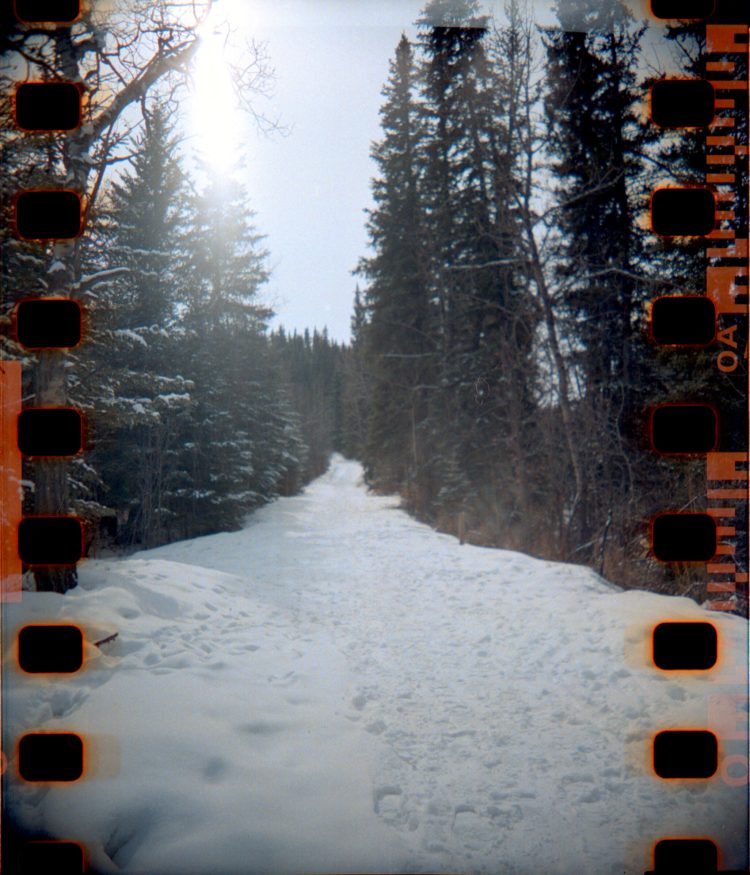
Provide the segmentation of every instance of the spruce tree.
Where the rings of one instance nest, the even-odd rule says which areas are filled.
[[[184,238],[186,179],[177,156],[178,139],[174,130],[174,122],[160,105],[155,104],[146,111],[143,132],[136,138],[133,156],[128,169],[121,177],[113,180],[109,188],[107,217],[111,225],[111,239],[107,241],[109,257],[112,264],[127,268],[127,273],[116,280],[121,324],[123,328],[140,329],[168,323],[173,317],[180,281],[178,254],[186,248]]]
[[[186,260],[186,298],[181,307],[181,323],[186,335],[180,350],[180,368],[195,386],[190,417],[181,434],[179,467],[181,482],[175,493],[178,514],[190,536],[238,527],[247,512],[282,492],[296,490],[306,453],[297,416],[273,371],[266,332],[271,310],[260,302],[260,290],[267,278],[266,257],[244,189],[233,179],[210,175],[192,200],[191,243]]]
[[[359,286],[356,286],[353,313],[351,319],[351,343],[343,349],[343,380],[344,384],[342,401],[345,418],[342,437],[342,453],[349,458],[365,459],[367,428],[369,417],[370,391],[370,375],[367,360],[365,356],[365,337],[368,324],[365,306]]]
[[[88,214],[94,208],[102,176],[113,158],[112,151],[123,139],[124,120],[131,124],[135,105],[167,78],[183,71],[199,45],[196,33],[198,21],[185,15],[185,10],[165,2],[158,20],[150,22],[148,40],[142,39],[149,12],[144,6],[133,10],[132,15],[110,17],[105,23],[100,10],[85,7],[73,27],[59,26],[41,35],[38,29],[14,26],[5,31],[2,42],[9,53],[16,52],[12,69],[25,69],[30,80],[47,74],[53,78],[84,85],[90,100],[84,102],[84,122],[74,132],[51,135],[46,184],[74,189],[82,195]],[[82,238],[37,244],[37,253],[47,261],[48,292],[68,296],[81,286]],[[57,514],[70,512],[70,496],[67,459],[39,459],[34,466],[34,513]],[[40,351],[34,371],[34,396],[38,405],[63,406],[68,403],[68,375],[70,362],[64,351]],[[65,592],[77,583],[75,566],[39,566],[34,572],[36,589]]]
[[[436,351],[432,333],[427,270],[427,235],[422,198],[424,132],[415,98],[416,71],[412,46],[403,34],[391,63],[389,79],[382,91],[385,101],[381,109],[382,139],[374,145],[372,155],[379,173],[373,182],[374,209],[369,212],[368,231],[374,254],[362,260],[358,270],[368,281],[364,305],[367,323],[360,325],[364,356],[367,361],[372,395],[365,459],[370,474],[381,487],[395,489],[421,478],[421,467],[425,464],[422,432],[426,416],[427,396],[430,391]]]
[[[421,17],[423,64],[423,110],[428,134],[424,190],[431,244],[431,270],[440,346],[439,391],[433,395],[432,420],[442,425],[448,410],[452,427],[441,429],[438,469],[451,474],[436,501],[436,512],[448,512],[447,525],[460,509],[474,517],[468,522],[486,538],[520,544],[510,529],[522,530],[531,497],[528,487],[534,412],[533,336],[538,319],[527,276],[521,224],[514,200],[518,184],[514,162],[520,137],[499,57],[490,55],[490,21],[479,13],[478,5],[468,0],[447,9],[440,3],[429,3]]]
[[[98,208],[90,214],[83,252],[86,275],[82,281],[88,316],[87,342],[75,355],[72,396],[87,413],[92,439],[87,457],[74,461],[72,485],[77,508],[94,521],[116,513],[119,523],[117,536],[119,543],[152,546],[166,540],[170,515],[169,486],[173,474],[175,418],[180,419],[189,400],[190,385],[174,368],[177,349],[182,339],[174,312],[177,292],[182,281],[181,260],[185,242],[183,233],[186,181],[180,167],[171,120],[156,106],[147,111],[147,123],[133,144],[132,162],[122,175],[106,186]]]
[[[640,96],[636,74],[643,28],[636,25],[620,0],[607,4],[558,0],[557,13],[561,29],[547,31],[545,40],[548,60],[546,104],[553,172],[558,181],[560,243],[558,276],[574,375],[577,384],[581,458],[588,475],[575,509],[579,520],[570,522],[576,529],[581,558],[594,549],[606,530],[606,521],[614,506],[626,505],[634,489],[629,458],[640,423],[639,368],[643,359],[636,340],[636,329],[650,286],[641,280],[643,240],[634,218],[642,208],[640,187],[645,130],[636,118],[635,105]]]

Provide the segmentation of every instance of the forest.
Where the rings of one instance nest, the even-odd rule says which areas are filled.
[[[648,338],[648,303],[659,295],[703,293],[706,250],[701,240],[666,241],[648,229],[648,196],[657,183],[703,180],[705,131],[658,129],[648,119],[648,84],[663,74],[644,60],[645,28],[620,1],[558,0],[558,27],[537,27],[519,0],[509,0],[503,16],[491,17],[476,0],[428,0],[416,25],[417,38],[400,37],[382,93],[381,136],[373,145],[372,204],[367,213],[368,250],[353,269],[352,341],[336,343],[323,331],[297,333],[268,327],[273,314],[262,293],[270,273],[260,220],[246,207],[253,199],[240,180],[186,167],[179,136],[179,78],[188,66],[195,35],[183,21],[149,13],[159,38],[150,55],[129,56],[127,22],[109,23],[108,47],[93,13],[85,14],[78,33],[41,39],[16,25],[5,45],[41,70],[57,64],[93,90],[81,135],[16,135],[8,108],[3,109],[2,355],[24,361],[24,403],[70,403],[86,415],[86,451],[69,461],[25,460],[25,509],[31,513],[70,511],[87,521],[87,555],[122,552],[240,527],[247,513],[279,496],[292,495],[325,470],[331,451],[362,461],[371,489],[399,495],[410,514],[465,541],[588,566],[619,585],[704,598],[706,580],[702,566],[659,563],[650,554],[648,521],[661,510],[703,510],[706,491],[705,459],[658,456],[648,444],[648,409],[671,400],[712,400],[718,391],[715,351],[659,347]],[[87,192],[84,234],[68,245],[16,239],[9,216],[11,192],[48,183],[51,178]],[[84,307],[85,343],[65,353],[30,353],[13,341],[11,315],[17,300],[38,294],[74,296]],[[705,36],[695,23],[668,26],[674,75],[700,75],[698,58]],[[75,570],[35,572],[36,588],[63,591],[75,584]],[[725,415],[741,417],[745,400],[738,391]]]

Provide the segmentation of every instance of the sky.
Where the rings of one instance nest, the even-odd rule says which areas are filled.
[[[390,62],[401,34],[416,36],[415,22],[425,2],[420,0],[216,0],[216,22],[230,20],[236,30],[226,47],[222,23],[215,26],[199,61],[196,104],[192,107],[194,145],[224,170],[231,165],[233,156],[241,155],[250,208],[254,210],[257,229],[264,234],[271,276],[262,294],[276,314],[271,326],[283,325],[289,331],[327,327],[330,338],[348,341],[355,285],[364,281],[351,273],[367,250],[366,208],[372,206],[370,181],[376,169],[369,155],[372,142],[380,137],[379,111]],[[274,73],[270,96],[258,96],[253,103],[259,112],[278,120],[283,130],[264,134],[233,105],[225,58],[250,35],[263,45]],[[533,0],[534,14],[538,23],[554,23],[553,0]],[[501,17],[502,0],[483,4]]]
[[[236,109],[231,132],[220,118],[221,100],[215,87],[216,63],[198,69],[206,94],[198,113],[199,126],[212,132],[195,136],[195,146],[226,166],[232,150],[242,156],[241,176],[246,185],[257,229],[264,234],[271,276],[262,294],[276,313],[272,326],[284,325],[289,331],[327,327],[330,336],[339,341],[348,341],[355,283],[352,272],[367,249],[365,208],[371,205],[370,181],[374,168],[369,156],[371,143],[379,136],[380,93],[388,74],[388,64],[403,30],[415,33],[411,25],[422,5],[422,0],[384,0],[349,3],[333,0],[218,0],[217,11],[237,24],[239,43],[246,32],[264,45],[269,65],[274,71],[270,98],[260,96],[253,102],[258,111],[279,122],[281,130],[264,133],[248,118],[238,119]],[[239,140],[234,151],[228,140]]]
[[[379,137],[379,109],[382,101],[381,90],[388,74],[388,65],[401,33],[417,15],[422,1],[404,0],[401,14],[390,16],[386,24],[337,21],[335,15],[315,26],[275,26],[268,35],[268,52],[278,74],[273,108],[290,129],[288,135],[256,138],[251,147],[250,186],[258,212],[257,222],[268,235],[272,275],[267,289],[278,315],[276,322],[297,330],[327,327],[332,339],[348,340],[356,279],[351,273],[367,246],[365,207],[371,205],[370,180],[375,168],[369,156],[371,143]]]

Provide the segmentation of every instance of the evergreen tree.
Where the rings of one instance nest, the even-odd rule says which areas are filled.
[[[194,199],[186,268],[189,281],[181,319],[186,335],[180,350],[180,367],[194,384],[192,413],[181,434],[180,485],[175,489],[176,511],[190,535],[235,528],[248,511],[284,491],[294,491],[306,456],[297,418],[271,367],[266,330],[271,311],[259,302],[259,290],[267,278],[266,253],[259,245],[262,238],[254,226],[244,190],[237,182],[212,176]]]
[[[144,130],[136,139],[130,166],[123,176],[112,181],[108,194],[107,217],[110,224],[110,237],[105,237],[110,263],[127,268],[127,272],[116,280],[120,327],[127,329],[140,329],[169,323],[174,315],[175,302],[179,299],[181,275],[178,255],[187,248],[184,233],[186,197],[186,179],[177,157],[177,140],[172,121],[163,108],[156,104],[146,112]]]
[[[441,3],[429,3],[422,16],[423,96],[430,141],[426,154],[426,196],[434,246],[433,272],[442,346],[439,391],[435,397],[434,418],[444,422],[444,411],[449,410],[455,427],[445,431],[439,468],[451,474],[437,499],[438,512],[445,510],[450,521],[458,509],[470,514],[468,525],[481,537],[521,547],[519,522],[530,513],[529,478],[534,417],[532,340],[538,318],[527,275],[521,225],[514,201],[519,184],[514,163],[520,137],[503,53],[491,54],[488,19],[479,14],[477,3],[467,0],[446,10]]]
[[[351,322],[351,344],[343,349],[343,394],[342,401],[344,421],[341,446],[343,454],[350,458],[365,459],[370,397],[370,371],[368,367],[364,348],[367,325],[366,309],[359,286],[355,290],[354,307]]]
[[[493,538],[501,537],[529,507],[528,475],[534,402],[532,344],[537,316],[525,269],[521,226],[514,204],[515,187],[510,108],[498,86],[502,79],[487,52],[488,21],[473,0],[450,4],[429,2],[419,21],[421,63],[417,64],[406,38],[400,42],[385,91],[382,115],[383,136],[373,154],[380,173],[373,186],[376,207],[370,215],[369,233],[375,254],[361,263],[360,270],[368,279],[365,355],[373,381],[369,440],[365,457],[369,471],[379,486],[401,489],[410,506],[447,528],[454,528],[458,512],[471,512],[474,526],[486,529],[489,518]]]
[[[175,351],[183,338],[174,317],[175,291],[179,286],[185,180],[180,168],[170,121],[158,107],[150,112],[143,132],[133,144],[132,163],[126,172],[108,186],[97,210],[90,215],[82,254],[87,275],[82,278],[88,317],[87,341],[75,355],[77,366],[73,374],[72,398],[86,411],[93,440],[86,457],[75,460],[72,471],[72,485],[76,508],[94,521],[114,516],[119,520],[118,541],[152,546],[165,540],[170,515],[169,496],[175,425],[190,400],[190,384],[174,370]]]
[[[166,1],[157,21],[150,21],[148,39],[142,39],[149,12],[145,7],[134,9],[133,15],[117,16],[107,21],[107,40],[103,33],[104,21],[95,9],[85,7],[73,27],[58,27],[41,34],[37,28],[12,26],[3,34],[3,44],[14,56],[11,70],[25,69],[30,80],[46,74],[56,79],[83,84],[90,99],[84,102],[84,123],[74,132],[48,135],[49,159],[45,183],[75,189],[83,198],[88,213],[93,210],[102,178],[112,159],[112,150],[124,140],[123,120],[132,121],[132,107],[167,78],[183,71],[199,44],[196,33],[198,21]],[[37,253],[47,261],[48,293],[67,296],[82,283],[81,271],[83,238],[38,244]],[[34,513],[57,514],[71,510],[67,459],[42,459],[34,463]],[[63,406],[68,403],[68,360],[64,351],[40,351],[34,371],[34,395],[37,405]],[[34,574],[36,589],[64,592],[77,584],[76,570],[73,566],[35,568]]]
[[[417,23],[420,28],[422,111],[428,139],[424,148],[426,221],[429,242],[430,296],[435,315],[431,333],[437,345],[438,357],[434,379],[438,390],[430,394],[429,429],[434,447],[431,454],[426,509],[433,514],[448,514],[438,522],[444,526],[471,491],[471,483],[463,465],[465,428],[469,419],[474,389],[473,374],[464,369],[478,345],[485,308],[472,298],[477,284],[475,266],[487,260],[486,252],[495,248],[487,236],[489,199],[484,163],[487,148],[480,138],[486,131],[486,117],[481,122],[471,116],[486,109],[486,100],[479,108],[477,96],[485,93],[485,68],[482,42],[487,32],[487,19],[480,15],[477,0],[461,0],[457,4],[434,0],[426,5]],[[451,472],[450,483],[439,488],[439,481],[446,472]]]
[[[181,367],[195,384],[194,403],[189,422],[181,436],[181,484],[176,490],[179,514],[188,532],[201,534],[236,527],[256,500],[253,442],[248,431],[248,395],[257,385],[251,376],[242,399],[234,395],[239,386],[238,368],[251,335],[262,334],[267,314],[257,305],[257,292],[266,275],[263,265],[264,252],[258,250],[259,237],[239,201],[239,186],[233,191],[217,177],[210,177],[203,191],[195,195],[191,204],[191,245],[185,265],[190,278],[182,321],[187,333],[181,352]]]
[[[415,99],[416,72],[412,48],[406,37],[402,36],[390,67],[390,77],[382,92],[385,99],[381,112],[383,139],[374,146],[372,154],[380,175],[373,182],[374,209],[369,213],[368,230],[375,255],[360,261],[359,272],[369,280],[364,304],[367,322],[357,327],[362,331],[363,354],[369,365],[372,397],[365,457],[369,473],[383,488],[397,489],[420,476],[420,465],[424,465],[423,430],[436,350],[431,331],[427,270],[427,236],[421,192],[423,131]]]
[[[642,204],[639,199],[645,131],[636,118],[635,105],[640,96],[635,80],[643,27],[637,27],[623,4],[618,1],[603,5],[592,0],[558,0],[557,13],[562,29],[547,30],[548,84],[546,104],[554,173],[558,180],[560,243],[558,277],[578,394],[580,450],[588,475],[574,509],[579,559],[602,538],[614,506],[625,506],[634,492],[630,459],[639,423],[642,353],[636,341],[636,328],[650,287],[638,277],[643,272],[641,235],[634,220]]]

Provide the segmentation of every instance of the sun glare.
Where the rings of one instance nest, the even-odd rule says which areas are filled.
[[[238,40],[247,27],[246,15],[248,2],[243,3],[238,0],[222,0],[216,2],[200,29],[201,42],[194,64],[190,120],[196,151],[215,169],[228,169],[237,159],[241,141],[242,121],[233,80],[231,62]]]

